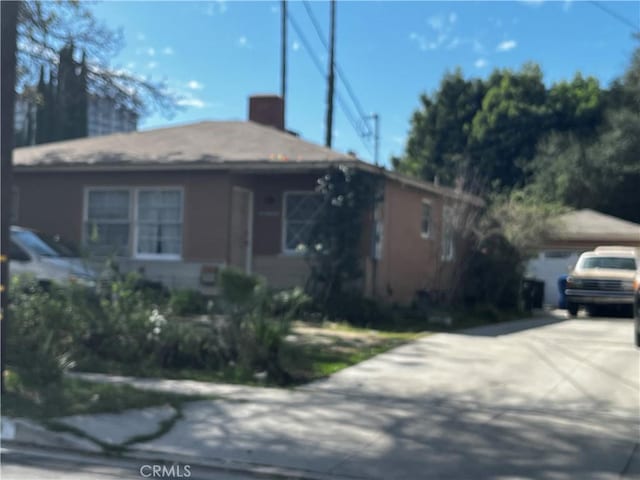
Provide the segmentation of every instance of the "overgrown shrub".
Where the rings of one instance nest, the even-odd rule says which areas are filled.
[[[322,195],[323,203],[316,216],[303,246],[311,272],[307,284],[306,289],[319,306],[328,305],[360,283],[363,276],[362,253],[362,234],[365,228],[365,218],[372,213],[377,203],[382,200],[381,178],[377,175],[342,166],[330,169],[318,179],[316,191]]]
[[[199,315],[206,314],[208,311],[207,305],[208,301],[207,297],[198,290],[188,289],[184,289],[180,290],[176,290],[172,292],[169,301],[169,306],[174,314],[183,316],[190,315]]]
[[[356,293],[345,293],[335,297],[331,303],[324,306],[324,309],[329,317],[335,320],[342,320],[357,326],[374,328],[393,324],[395,320],[395,316],[392,307],[376,300],[368,298]]]
[[[520,291],[523,274],[523,259],[518,249],[514,246],[503,236],[496,234],[487,237],[471,252],[462,276],[463,281],[456,296],[466,306],[487,305],[499,310],[514,310],[518,308],[520,303]]]
[[[64,289],[51,284],[46,290],[34,281],[17,277],[11,284],[11,302],[9,306],[9,313],[11,320],[6,342],[6,359],[8,364],[28,381],[40,384],[46,384],[59,380],[65,368],[72,366],[78,343],[87,333],[87,324],[84,320],[91,310],[91,300],[85,300],[86,291],[80,287],[72,286]]]
[[[166,307],[155,303],[155,295],[144,289],[139,288],[139,275],[131,273],[125,276],[115,278],[103,292],[99,302],[100,308],[95,311],[89,319],[90,334],[86,340],[85,345],[89,354],[126,364],[134,364],[143,363],[149,359],[156,347],[157,339],[155,333],[159,328],[159,323],[165,321],[164,311]]]
[[[285,384],[290,381],[289,375],[282,369],[280,358],[284,339],[290,331],[290,321],[310,303],[310,298],[300,289],[275,292],[269,289],[261,279],[255,276],[246,275],[236,270],[228,269],[220,273],[220,287],[229,318],[229,327],[225,333],[233,339],[230,343],[236,347],[234,352],[241,367],[251,372],[265,372],[272,381]]]
[[[221,295],[221,299],[228,304],[237,306],[248,305],[255,299],[255,292],[258,287],[265,288],[259,277],[252,275],[248,275],[234,268],[224,268],[219,275],[219,283]]]
[[[9,365],[24,377],[38,383],[53,382],[60,379],[64,369],[77,363],[80,368],[104,370],[113,367],[119,371],[136,370],[181,369],[226,372],[231,368],[239,379],[265,371],[269,381],[286,383],[290,380],[281,366],[280,355],[285,336],[289,333],[291,319],[309,303],[309,298],[300,290],[273,292],[260,279],[234,271],[224,271],[221,275],[222,298],[218,300],[222,314],[201,323],[177,318],[173,308],[182,300],[182,314],[194,304],[189,299],[203,300],[192,292],[175,294],[169,303],[157,291],[141,288],[139,274],[113,275],[96,291],[73,286],[51,285],[46,291],[34,283],[15,284],[11,303],[12,323],[7,345]]]

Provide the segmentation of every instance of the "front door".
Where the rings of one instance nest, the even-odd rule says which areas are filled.
[[[231,212],[230,241],[230,265],[239,269],[247,273],[251,272],[252,247],[253,197],[252,191],[238,187],[233,187],[232,193]]]

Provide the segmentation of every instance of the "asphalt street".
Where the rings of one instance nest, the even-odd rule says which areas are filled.
[[[0,468],[1,478],[5,480],[107,480],[120,479],[124,480],[133,479],[139,480],[149,478],[204,480],[250,480],[258,478],[269,478],[264,476],[259,477],[222,470],[216,470],[186,463],[166,463],[129,459],[110,458],[98,456],[77,454],[66,452],[55,452],[45,449],[20,447],[20,449],[11,449],[3,448],[0,457],[2,464]]]

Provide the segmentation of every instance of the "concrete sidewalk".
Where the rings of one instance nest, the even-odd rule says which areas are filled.
[[[293,390],[216,385],[185,381],[90,377],[95,381],[125,382],[143,388],[215,395],[221,399],[186,403],[181,417],[166,435],[131,446],[130,454],[146,458],[190,459],[196,463],[229,464],[250,469],[268,467],[294,478],[453,479],[513,478],[596,479],[640,478],[640,421],[639,354],[632,342],[632,322],[622,319],[556,321],[542,320],[516,322],[459,333],[431,335],[339,372],[327,380]],[[92,417],[91,423],[77,422],[89,435],[99,437],[116,423],[111,416]],[[118,428],[132,428],[140,422],[141,412],[118,414]]]

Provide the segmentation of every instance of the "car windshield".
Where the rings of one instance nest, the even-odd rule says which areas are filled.
[[[71,258],[76,257],[80,257],[80,253],[76,246],[64,240],[58,235],[52,235],[40,232],[36,235],[51,248],[57,252],[59,256],[64,257]]]
[[[47,243],[37,234],[31,231],[23,230],[24,231],[12,232],[12,237],[21,245],[28,250],[40,256],[49,257],[59,257],[63,256],[57,249]]]
[[[583,259],[580,265],[582,269],[609,269],[632,270],[636,270],[636,263],[633,258],[625,257],[590,257]]]

